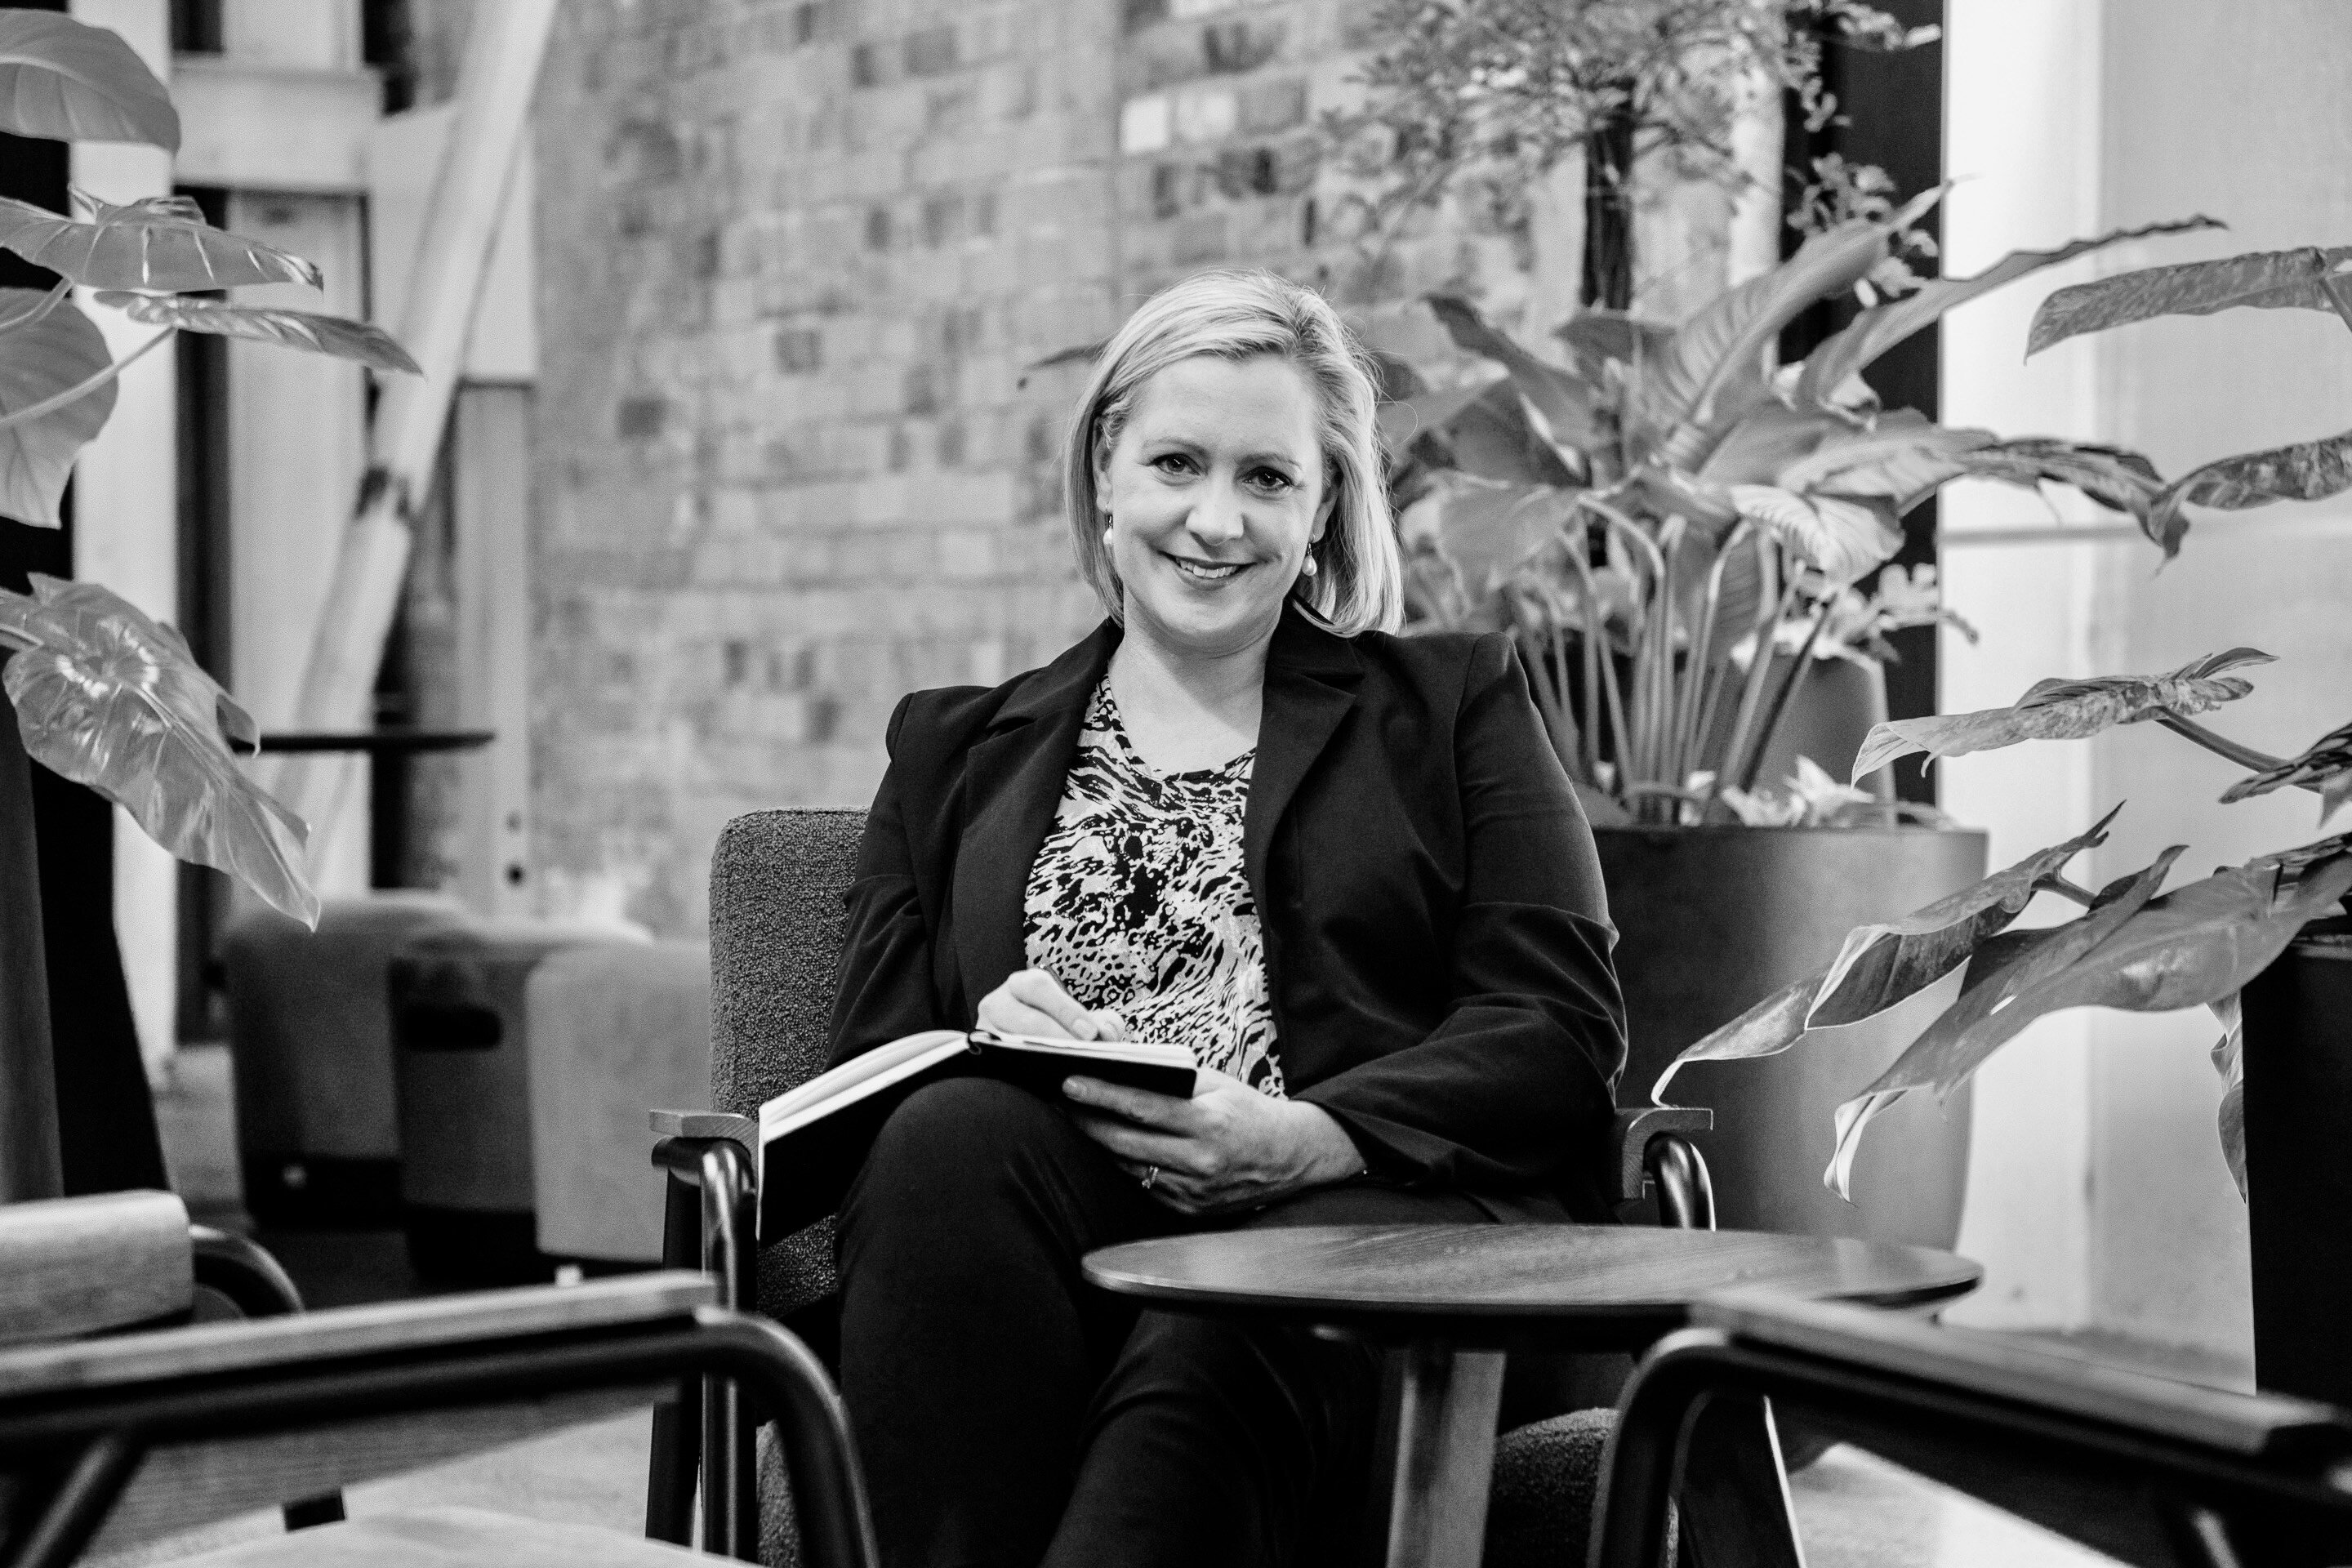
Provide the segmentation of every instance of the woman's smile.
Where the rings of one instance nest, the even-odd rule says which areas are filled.
[[[1219,563],[1177,555],[1167,552],[1160,552],[1161,556],[1174,564],[1186,578],[1205,586],[1214,586],[1228,582],[1252,563],[1245,562]]]

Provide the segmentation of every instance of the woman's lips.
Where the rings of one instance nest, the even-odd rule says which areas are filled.
[[[1250,563],[1245,562],[1212,563],[1192,562],[1163,552],[1163,555],[1189,580],[1206,584],[1221,584],[1234,577]]]

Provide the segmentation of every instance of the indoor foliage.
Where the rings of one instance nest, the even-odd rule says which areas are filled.
[[[1388,361],[1391,484],[1408,551],[1409,614],[1421,626],[1513,630],[1557,750],[1598,819],[1665,824],[1774,819],[1752,808],[1764,757],[1813,660],[1837,647],[1869,647],[1884,630],[1945,618],[1927,579],[1882,571],[1905,541],[1900,520],[1948,482],[1963,478],[2066,485],[2153,528],[2165,488],[2145,458],[2108,447],[1939,426],[1913,409],[1882,407],[1862,373],[1880,356],[1953,308],[2040,268],[2128,239],[2216,226],[2203,217],[2115,233],[2042,252],[2016,252],[1973,278],[1926,280],[1897,298],[1878,298],[1799,364],[1772,366],[1780,331],[1807,308],[1866,284],[1940,193],[1930,192],[1880,219],[1849,218],[1813,237],[1778,268],[1727,290],[1677,326],[1590,309],[1557,331],[1566,363],[1540,356],[1452,296],[1427,301],[1458,346],[1500,367],[1494,379],[1439,390]]]
[[[2114,811],[2090,830],[1895,922],[1855,929],[1831,966],[1772,995],[1685,1051],[1655,1084],[1659,1098],[1685,1062],[1756,1058],[1786,1050],[1814,1031],[1873,1016],[1966,964],[1958,994],[1898,1059],[1835,1113],[1835,1152],[1824,1180],[1844,1194],[1861,1134],[1874,1116],[1902,1095],[1925,1089],[1944,1099],[2035,1018],[2079,1005],[2152,1012],[2208,1005],[2224,1026],[2212,1056],[2227,1084],[2219,1118],[2225,1159],[2244,1191],[2241,993],[2311,921],[2337,914],[2352,887],[2352,833],[2342,832],[2162,891],[2181,845],[2094,894],[2063,877],[2066,861],[2103,841]],[[2233,648],[2158,675],[2040,681],[2009,708],[1892,721],[1874,729],[1855,761],[1854,778],[1918,752],[1925,762],[2041,739],[2083,739],[2120,724],[2155,722],[2250,770],[2220,797],[2225,804],[2293,786],[2318,795],[2323,832],[2352,797],[2352,721],[2333,730],[2293,757],[2272,756],[2210,731],[2197,718],[2248,693],[2252,683],[2234,671],[2271,661],[2257,649]],[[2030,330],[2029,354],[2072,336],[2167,315],[2203,315],[2236,306],[2328,311],[2352,328],[2352,248],[2309,248],[2138,270],[2059,290],[2043,302]],[[2284,500],[2317,500],[2352,489],[2352,431],[2333,437],[2214,460],[2166,485],[2147,478],[2134,514],[2168,558],[2181,547],[2189,505],[2240,510]],[[2081,916],[2053,928],[2006,929],[2040,889],[2083,905]]]
[[[184,330],[239,337],[355,360],[380,372],[417,370],[397,343],[373,326],[314,312],[236,306],[190,294],[271,282],[319,285],[319,270],[306,259],[213,227],[186,197],[152,197],[118,205],[76,191],[79,217],[0,197],[0,246],[59,276],[52,289],[0,289],[0,514],[52,528],[78,453],[105,425],[121,370]],[[229,751],[229,738],[253,743],[252,723],[196,664],[180,637],[99,584],[36,578],[31,596],[0,591],[0,648],[16,650],[0,678],[32,758],[116,802],[173,854],[230,872],[277,909],[313,923],[319,908],[303,869],[304,825],[252,783]],[[181,127],[165,89],[118,35],[50,12],[0,10],[0,132],[51,140],[141,142],[177,152]],[[119,362],[71,291],[157,331]]]

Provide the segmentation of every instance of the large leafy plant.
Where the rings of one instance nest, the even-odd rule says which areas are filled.
[[[1893,923],[1856,928],[1830,965],[1774,994],[1685,1051],[1654,1087],[1659,1098],[1685,1063],[1765,1058],[1805,1042],[1816,1031],[1872,1017],[1966,965],[1958,995],[1888,1068],[1836,1110],[1827,1184],[1845,1194],[1863,1130],[1894,1100],[1922,1089],[1945,1099],[2033,1020],[2070,1007],[2100,1006],[2139,1012],[2210,1006],[2224,1031],[2211,1055],[2226,1083],[2219,1120],[2224,1154],[2242,1193],[2244,1184],[2240,993],[2312,921],[2339,914],[2352,888],[2352,833],[2342,832],[2162,890],[2182,845],[2094,893],[2063,873],[2072,857],[2103,841],[2114,812],[2088,831]],[[2220,797],[2225,804],[2289,787],[2318,795],[2322,833],[2352,799],[2352,721],[2337,727],[2291,757],[2268,754],[2208,729],[2200,717],[2247,694],[2252,683],[2237,671],[2271,661],[2268,655],[2242,647],[2159,674],[2038,682],[2008,708],[1886,722],[1871,732],[1854,763],[1855,779],[1915,753],[1927,761],[2046,739],[2084,739],[2121,724],[2154,722],[2249,770]],[[2236,306],[2328,311],[2352,327],[2352,248],[2309,248],[2135,271],[2060,290],[2043,302],[2030,330],[2029,353],[2082,333],[2168,315],[2204,315]],[[2208,462],[2169,484],[2149,484],[2133,511],[2168,557],[2180,548],[2189,506],[2241,510],[2285,500],[2315,500],[2352,490],[2352,433]],[[2036,891],[2048,891],[2083,906],[2078,917],[2052,928],[2009,929]]]
[[[1883,407],[1862,374],[1879,357],[1955,307],[2040,269],[2126,240],[2216,226],[2204,217],[2121,231],[2043,252],[2016,252],[1972,278],[1931,279],[1890,298],[1870,283],[1939,194],[1932,191],[1882,216],[1833,223],[1774,269],[1727,290],[1677,326],[1590,309],[1559,328],[1550,354],[1515,339],[1461,298],[1433,295],[1426,302],[1457,346],[1492,365],[1485,379],[1434,388],[1402,363],[1389,363],[1391,480],[1409,552],[1409,613],[1420,626],[1514,631],[1561,760],[1600,816],[1660,824],[1778,818],[1752,808],[1760,770],[1800,685],[1825,652],[1872,648],[1877,631],[1943,616],[1925,579],[1881,571],[1903,544],[1902,518],[1948,482],[1963,478],[2069,486],[2158,531],[2167,489],[2145,458],[2110,447],[1942,426],[1912,409]],[[1780,331],[1806,309],[1850,290],[1862,291],[1866,308],[1799,364],[1774,366]],[[1879,572],[1874,598],[1858,587]]]
[[[235,306],[200,294],[258,283],[319,284],[319,270],[304,258],[215,228],[188,199],[155,196],[118,205],[78,191],[74,214],[0,197],[0,246],[59,276],[51,289],[0,289],[0,512],[37,526],[58,527],[62,496],[79,451],[105,426],[122,370],[182,331],[240,337],[356,361],[382,372],[418,368],[394,340],[369,325],[320,313]],[[100,585],[36,578],[31,596],[0,591],[0,648],[15,650],[0,677],[30,756],[116,802],[172,853],[235,874],[272,906],[312,922],[319,908],[303,871],[303,825],[252,783],[231,752],[229,740],[253,744],[253,724],[196,664],[183,639]],[[0,132],[54,140],[141,142],[176,152],[180,124],[164,87],[116,34],[47,12],[0,9]],[[158,329],[119,362],[80,300]]]

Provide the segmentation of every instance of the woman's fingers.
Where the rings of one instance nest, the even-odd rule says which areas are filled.
[[[1038,969],[1017,971],[983,999],[976,1012],[979,1026],[1002,1033],[1029,1035],[1051,1038],[1093,1039],[1098,1037],[1096,1017],[1076,1002],[1050,974]]]
[[[1081,1131],[1125,1163],[1132,1164],[1138,1173],[1155,1164],[1166,1173],[1194,1174],[1200,1163],[1201,1146],[1195,1142],[1137,1126],[1118,1117],[1099,1115],[1083,1110],[1073,1110],[1071,1117]]]
[[[1168,1095],[1133,1089],[1088,1077],[1075,1076],[1064,1080],[1063,1094],[1076,1103],[1147,1126],[1179,1133],[1196,1133],[1198,1119],[1190,1101]]]

